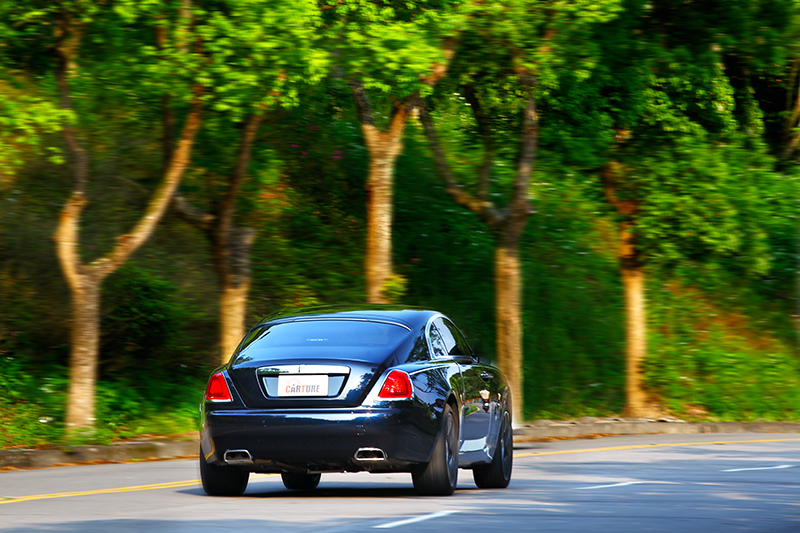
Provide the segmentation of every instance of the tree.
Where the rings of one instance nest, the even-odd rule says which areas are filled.
[[[129,233],[119,236],[113,249],[103,256],[85,264],[80,256],[79,228],[81,215],[87,203],[87,183],[89,176],[88,154],[71,125],[64,126],[63,133],[72,156],[75,176],[75,187],[62,211],[54,238],[60,263],[72,294],[72,307],[70,385],[66,422],[68,430],[92,426],[94,418],[94,403],[99,337],[100,288],[104,279],[120,267],[150,236],[163,215],[188,165],[194,140],[201,123],[202,86],[198,81],[190,85],[191,101],[181,134],[158,189],[154,192],[147,209],[137,224]],[[65,11],[55,13],[59,31],[59,40],[56,46],[57,60],[56,75],[63,109],[73,110],[69,77],[76,74],[80,39],[86,24],[82,19],[85,13]]]
[[[204,232],[209,242],[214,267],[221,287],[219,320],[221,361],[226,362],[244,335],[247,300],[251,282],[250,263],[250,251],[256,236],[256,230],[248,227],[238,227],[233,224],[236,198],[247,175],[247,169],[251,160],[252,146],[262,118],[261,114],[253,114],[248,118],[243,131],[235,168],[229,179],[226,191],[221,201],[217,202],[213,213],[200,210],[189,204],[185,197],[177,194],[174,201],[175,208],[183,219]]]
[[[121,2],[114,8],[80,0],[55,4],[35,1],[9,8],[2,14],[21,33],[38,44],[38,54],[52,52],[53,60],[41,58],[55,80],[62,111],[76,117],[75,123],[67,122],[62,125],[62,131],[74,176],[74,187],[61,212],[57,228],[53,236],[60,264],[70,290],[72,299],[70,382],[66,422],[68,431],[91,427],[94,419],[95,384],[97,376],[99,334],[100,288],[103,280],[122,265],[150,236],[167,207],[188,163],[195,136],[200,126],[203,85],[198,81],[184,79],[182,99],[188,103],[188,109],[179,139],[160,184],[153,194],[145,212],[129,233],[118,236],[112,250],[92,261],[86,262],[81,258],[80,221],[88,202],[88,185],[91,171],[88,150],[81,138],[81,113],[76,108],[72,87],[74,80],[83,81],[80,54],[84,41],[104,38],[103,33],[116,34],[111,44],[121,45],[121,34],[134,31],[150,21],[148,9],[131,2]],[[117,48],[117,54],[134,64],[127,67],[141,76],[147,68],[167,71],[175,67],[175,63],[151,62],[143,42],[124,42],[124,48]],[[188,51],[183,58],[183,67],[190,60]],[[144,76],[145,84],[153,81]]]
[[[460,91],[474,118],[474,134],[480,141],[482,159],[467,180],[475,184],[476,194],[471,194],[460,184],[445,155],[430,115],[424,103],[420,105],[420,118],[446,189],[455,202],[477,214],[495,236],[495,260],[494,264],[497,359],[512,388],[514,419],[521,420],[523,411],[522,286],[519,247],[526,220],[533,211],[530,202],[529,181],[533,171],[539,132],[539,119],[536,103],[536,85],[539,78],[551,78],[552,70],[565,62],[581,63],[580,56],[586,51],[572,43],[582,40],[592,25],[612,17],[617,9],[616,1],[602,2],[588,13],[583,13],[577,4],[566,3],[557,7],[530,2],[498,2],[475,9],[457,50],[451,70],[455,83],[446,87],[450,93],[454,86]],[[501,183],[509,198],[505,206],[499,207],[493,198],[492,181]],[[519,137],[517,153],[508,160],[514,135]],[[522,115],[520,125],[514,125],[513,114]],[[500,167],[505,164],[515,171],[505,173]]]
[[[733,88],[724,68],[724,56],[716,39],[731,42],[737,17],[666,1],[655,3],[630,3],[624,15],[606,25],[598,34],[602,59],[589,78],[577,84],[573,73],[562,73],[563,94],[550,96],[546,104],[563,133],[552,141],[564,155],[565,163],[598,169],[594,192],[604,196],[618,225],[618,257],[625,296],[626,330],[626,415],[631,416],[656,416],[661,411],[646,392],[642,372],[647,350],[645,271],[652,267],[670,268],[685,262],[717,261],[726,256],[744,273],[764,273],[767,268],[764,222],[770,215],[779,177],[772,172],[772,163],[757,132],[750,128],[754,121],[737,105]]]
[[[496,246],[494,267],[496,331],[498,365],[508,378],[513,394],[513,419],[521,420],[523,403],[522,388],[523,369],[522,364],[522,336],[521,301],[522,283],[519,256],[519,242],[526,219],[532,212],[528,194],[528,183],[532,171],[538,133],[538,117],[536,112],[535,99],[529,87],[527,101],[524,109],[520,134],[518,163],[511,188],[511,197],[506,207],[501,210],[490,198],[490,179],[495,156],[488,117],[472,86],[465,86],[463,92],[474,114],[484,147],[484,160],[478,172],[478,191],[476,196],[466,192],[454,176],[435,130],[432,118],[423,102],[420,106],[420,119],[432,150],[437,168],[445,183],[446,190],[457,203],[475,212],[495,234]]]
[[[386,6],[366,2],[348,4],[331,0],[325,7],[326,34],[332,55],[334,71],[351,86],[360,124],[370,159],[367,181],[367,239],[365,265],[368,303],[387,303],[386,286],[392,276],[392,261],[391,244],[394,165],[402,150],[402,138],[406,123],[412,113],[416,94],[428,94],[433,86],[445,75],[457,39],[465,5],[463,0],[441,4],[431,4],[424,2],[390,2]],[[384,105],[389,108],[388,121],[384,122],[367,93],[374,89]]]
[[[200,11],[196,18],[205,17],[204,38],[209,42],[204,46],[213,74],[216,78],[213,108],[225,117],[215,122],[215,128],[207,134],[211,143],[231,144],[230,128],[241,130],[235,161],[223,192],[211,200],[209,211],[192,206],[184,196],[176,196],[175,206],[183,218],[205,233],[211,249],[213,263],[220,285],[220,341],[222,362],[226,362],[244,335],[248,295],[251,283],[250,251],[257,233],[254,228],[235,225],[236,202],[251,163],[259,129],[267,114],[279,106],[290,107],[298,105],[298,85],[317,82],[327,66],[323,52],[314,48],[319,17],[317,2],[287,0],[267,3],[258,1],[241,2],[217,1],[215,7],[224,14]],[[164,116],[165,132],[173,120],[167,104]],[[171,153],[170,137],[167,133],[164,154]]]

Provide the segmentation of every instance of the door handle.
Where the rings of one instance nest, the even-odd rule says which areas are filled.
[[[489,380],[493,378],[493,375],[485,371],[482,371],[480,375],[480,377],[484,380]]]

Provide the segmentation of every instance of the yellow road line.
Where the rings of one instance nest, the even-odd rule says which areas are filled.
[[[564,454],[593,452],[608,451],[612,451],[666,447],[709,445],[752,443],[764,443],[794,441],[800,441],[800,438],[788,438],[786,439],[752,440],[730,441],[716,441],[700,442],[678,443],[666,443],[658,444],[636,445],[586,449],[522,453],[520,454],[514,453],[514,458],[518,458],[538,456]]]
[[[68,492],[45,494],[27,496],[23,497],[0,500],[0,504],[13,503],[36,500],[59,498],[90,495],[117,493],[174,488],[193,486],[199,484],[201,480],[188,480],[182,481],[146,485],[84,491]]]
[[[68,492],[34,495],[15,498],[4,498],[0,497],[0,504],[14,503],[35,500],[59,498],[103,494],[142,491],[195,486],[200,484],[200,479],[190,480],[153,484],[145,485],[83,491]],[[264,474],[267,476],[276,476],[279,474]]]
[[[32,495],[23,497],[0,499],[0,505],[9,503],[69,497],[104,494],[118,493],[186,487],[198,485],[201,480],[187,480],[182,481],[105,489]],[[711,441],[705,442],[671,443],[621,446],[600,448],[538,452],[514,454],[515,458],[563,454],[642,449],[667,447],[709,445],[777,442],[800,441],[800,438],[790,438],[786,439],[751,440],[731,441]]]

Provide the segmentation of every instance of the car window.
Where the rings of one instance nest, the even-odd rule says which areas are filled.
[[[447,352],[442,333],[442,328],[438,327],[435,321],[430,326],[428,335],[431,348],[431,357],[435,358],[440,357],[447,357]]]
[[[440,317],[435,320],[434,323],[441,335],[442,341],[444,345],[445,353],[447,355],[457,355],[453,353],[457,346],[454,338],[449,328],[444,324],[444,320]]]
[[[472,356],[472,351],[468,344],[461,334],[457,327],[453,323],[448,320],[443,320],[444,324],[453,338],[455,345],[454,347],[450,349],[450,355],[463,355]]]
[[[257,328],[250,332],[242,343],[239,355],[257,360],[268,358],[267,353],[274,348],[308,348],[355,347],[388,349],[393,350],[409,333],[408,329],[392,324],[362,321],[342,320],[311,320],[304,321],[281,323],[262,328]]]
[[[430,337],[433,357],[447,357],[469,355],[470,350],[455,326],[449,321],[439,317],[432,322],[430,328]]]

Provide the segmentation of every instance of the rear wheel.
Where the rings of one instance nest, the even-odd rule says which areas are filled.
[[[452,495],[457,485],[458,467],[458,423],[451,406],[446,404],[442,418],[442,429],[439,435],[430,461],[419,470],[412,473],[413,484],[418,493],[424,495]]]
[[[281,475],[284,486],[288,489],[295,490],[312,490],[316,488],[320,482],[321,474],[301,474],[282,472]]]
[[[208,463],[201,448],[200,453],[200,471],[203,489],[208,495],[215,496],[239,496],[244,492],[247,486],[249,478],[249,472],[236,467],[226,466],[219,466]]]
[[[473,470],[473,477],[476,484],[479,488],[506,488],[510,481],[513,462],[513,434],[510,414],[504,410],[497,446],[491,463],[487,465],[475,467]]]

